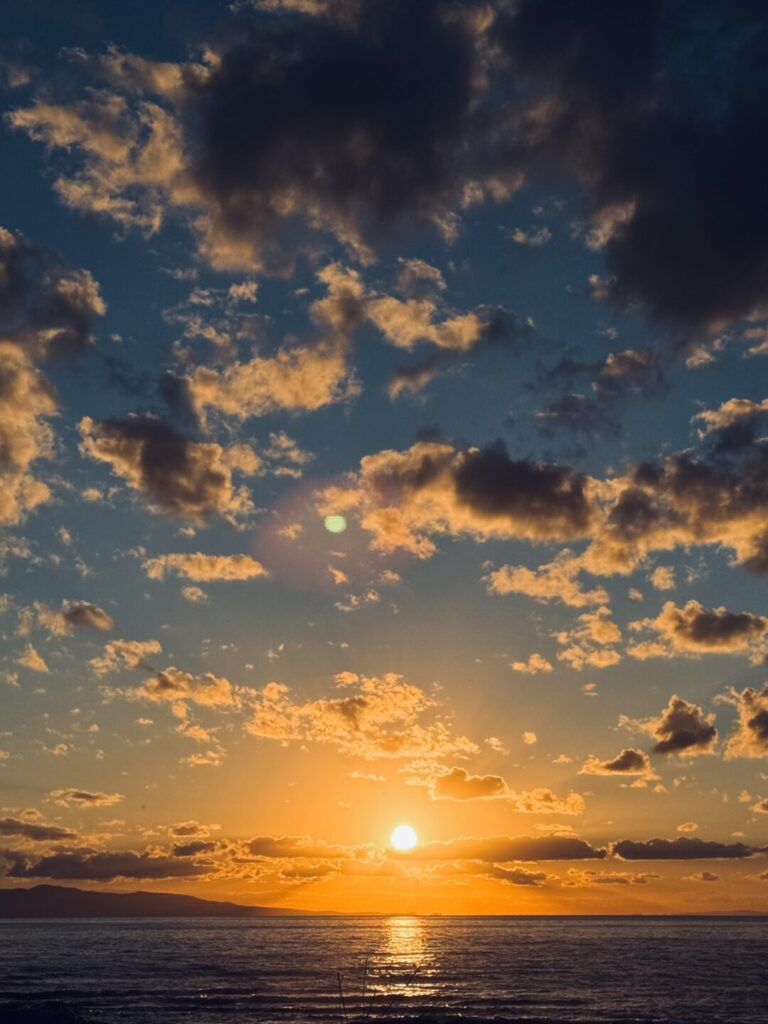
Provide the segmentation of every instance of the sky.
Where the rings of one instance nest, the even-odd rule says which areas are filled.
[[[761,3],[518,0],[253,0],[122,4],[36,0],[2,5],[0,199],[0,885],[165,891],[317,911],[530,914],[768,912],[768,397],[767,19]],[[402,823],[416,830],[416,846],[397,851],[389,836]]]

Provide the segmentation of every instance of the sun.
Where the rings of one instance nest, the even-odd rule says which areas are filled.
[[[402,824],[394,828],[391,834],[390,839],[391,844],[396,850],[403,851],[407,851],[413,849],[419,840],[416,832],[410,825]]]

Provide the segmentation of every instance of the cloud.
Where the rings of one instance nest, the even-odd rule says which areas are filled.
[[[214,852],[218,849],[218,843],[210,841],[195,841],[184,844],[178,844],[171,849],[174,857],[191,857]]]
[[[53,184],[64,203],[152,233],[170,213],[188,220],[198,239],[198,249],[217,268],[287,272],[299,251],[329,234],[363,259],[371,259],[377,243],[430,223],[451,239],[463,209],[486,200],[506,199],[525,176],[535,184],[557,178],[580,187],[586,244],[601,251],[607,268],[598,294],[624,307],[637,305],[690,338],[761,313],[766,285],[768,218],[760,208],[766,161],[754,137],[766,114],[761,59],[767,30],[751,5],[717,6],[704,21],[695,5],[640,5],[627,15],[583,2],[565,6],[553,1],[448,6],[437,2],[267,0],[254,16],[244,7],[197,64],[156,63],[113,49],[93,58],[77,51],[72,81],[91,74],[88,89],[67,87],[61,73],[26,106],[9,114],[10,124],[53,150],[66,150],[75,166]]]
[[[209,707],[233,706],[236,702],[232,684],[225,678],[208,673],[197,676],[171,666],[150,677],[140,686],[128,692],[131,697],[158,702],[189,702]],[[191,755],[196,758],[202,755]]]
[[[705,410],[693,416],[693,422],[700,421],[704,424],[699,433],[700,438],[714,433],[717,446],[722,449],[742,447],[753,442],[760,425],[768,419],[768,399],[758,402],[746,399],[733,398],[724,402],[715,410]]]
[[[489,195],[502,198],[520,183],[520,173],[492,154],[484,122],[474,112],[486,88],[480,44],[490,12],[458,10],[448,15],[432,0],[422,5],[361,3],[360,17],[349,16],[351,5],[293,1],[268,5],[311,16],[281,20],[246,17],[245,10],[210,47],[208,64],[161,65],[112,50],[98,58],[82,57],[79,66],[108,84],[70,101],[56,94],[40,95],[31,105],[10,115],[11,124],[52,148],[66,148],[80,155],[80,169],[54,183],[59,195],[70,206],[112,216],[119,224],[157,231],[169,210],[189,216],[201,253],[217,268],[286,272],[295,257],[298,240],[309,234],[330,234],[363,258],[370,258],[372,244],[406,224],[432,224],[449,237],[456,231],[456,211]],[[263,111],[256,122],[251,111]]]
[[[328,860],[347,859],[351,854],[347,848],[302,836],[294,836],[288,835],[276,838],[263,836],[250,839],[245,844],[245,850],[251,855],[256,857],[290,859],[299,858],[307,858],[315,860]]]
[[[82,438],[80,447],[83,454],[94,460],[108,464],[115,475],[122,477],[128,486],[147,500],[151,509],[203,524],[216,514],[230,521],[253,512],[253,504],[247,488],[233,484],[233,471],[251,475],[258,467],[258,458],[248,446],[238,444],[226,449],[217,444],[191,441],[156,416],[145,414],[97,422],[86,416],[78,425]]]
[[[592,846],[584,840],[569,836],[512,837],[504,836],[482,838],[465,837],[419,845],[414,850],[396,856],[418,860],[434,861],[457,860],[474,860],[495,863],[596,859],[604,859],[606,851]]]
[[[724,755],[727,760],[740,757],[757,758],[768,757],[768,685],[761,691],[749,687],[740,692],[732,689],[726,698],[738,708],[738,720],[728,740]]]
[[[65,841],[77,838],[77,833],[69,829],[54,825],[10,817],[0,818],[0,835],[21,837],[36,842]]]
[[[709,611],[694,599],[681,608],[670,601],[666,602],[657,617],[638,620],[629,625],[634,631],[655,631],[658,640],[628,645],[628,654],[642,660],[652,657],[673,657],[677,654],[694,656],[706,653],[729,654],[747,654],[756,662],[765,656],[768,618],[746,612],[731,612],[723,606]]]
[[[322,698],[304,703],[294,702],[287,687],[278,683],[269,683],[252,700],[252,716],[245,729],[253,735],[283,742],[308,741],[336,746],[343,753],[371,760],[387,758],[435,759],[452,755],[474,753],[477,748],[467,737],[453,734],[447,723],[431,714],[438,701],[418,687],[404,682],[401,676],[391,673],[378,677],[359,676],[351,674],[341,685],[355,692],[340,698]],[[421,721],[426,712],[432,716],[428,722]]]
[[[566,166],[583,183],[591,222],[587,243],[602,250],[608,273],[607,295],[620,304],[640,303],[654,316],[690,330],[713,330],[762,306],[765,285],[768,218],[759,215],[751,229],[745,228],[757,206],[763,161],[745,158],[754,152],[754,131],[765,110],[759,55],[765,42],[765,30],[752,8],[716,8],[704,26],[695,8],[680,6],[671,16],[663,5],[642,5],[626,16],[616,8],[595,8],[583,2],[565,9],[552,0],[525,0],[497,18],[493,30],[516,75],[535,86],[523,102],[534,127],[527,139],[532,155],[547,168]],[[713,109],[717,100],[717,116],[701,118],[702,102]],[[705,245],[696,230],[704,224]],[[743,69],[743,74],[728,73],[734,66]],[[662,270],[657,254],[666,254]],[[652,164],[642,156],[654,152]]]
[[[223,764],[224,758],[221,751],[213,750],[209,750],[202,753],[196,753],[179,758],[179,763],[186,767],[219,767]]]
[[[95,852],[89,851],[58,852],[35,861],[17,853],[6,871],[6,878],[47,878],[57,880],[81,880],[110,881],[117,878],[138,879],[157,879],[191,877],[207,874],[211,871],[211,864],[198,864],[186,859],[128,851]]]
[[[280,349],[271,357],[254,357],[245,362],[233,362],[221,370],[200,366],[176,380],[180,396],[202,426],[207,426],[210,411],[239,420],[244,420],[281,410],[294,413],[315,411],[327,405],[345,401],[359,394],[359,387],[348,361],[347,345],[333,341]]]
[[[477,540],[503,539],[566,540],[586,535],[594,514],[587,479],[574,471],[551,464],[511,459],[500,445],[493,448],[460,450],[445,442],[418,442],[405,452],[385,451],[362,458],[359,475],[348,486],[327,488],[321,495],[320,514],[357,510],[363,528],[372,535],[372,548],[385,552],[402,549],[424,559],[436,551],[432,535],[471,536]]]
[[[750,809],[754,812],[764,814],[768,814],[768,797],[758,800]]]
[[[87,270],[68,268],[53,251],[0,227],[0,338],[19,347],[32,359],[74,355],[89,347],[93,341],[92,331],[94,320],[106,312],[106,306],[100,294],[99,285]]]
[[[701,871],[687,876],[683,876],[683,881],[691,881],[701,883],[711,883],[719,881],[719,876],[709,871]]]
[[[526,674],[548,673],[554,670],[551,663],[539,653],[535,652],[530,655],[526,661],[514,661],[510,662],[510,666],[514,671]]]
[[[649,579],[651,584],[655,589],[663,591],[675,589],[675,579],[674,568],[667,566],[657,566],[650,575]]]
[[[152,667],[146,660],[149,656],[161,653],[163,648],[158,640],[137,641],[117,640],[105,644],[103,654],[89,661],[89,667],[98,675],[105,675],[123,668],[133,669],[140,668],[152,671]]]
[[[188,821],[174,824],[168,827],[169,835],[179,838],[192,837],[205,837],[209,836],[212,828],[215,829],[219,826],[210,826],[204,825],[196,821]]]
[[[742,843],[727,844],[711,841],[707,841],[697,838],[679,837],[672,840],[657,838],[645,841],[622,840],[613,844],[612,853],[624,860],[679,860],[702,859],[737,859],[751,856],[754,850]]]
[[[50,799],[59,806],[83,808],[104,807],[112,806],[124,800],[123,794],[113,793],[95,792],[70,788],[52,790],[49,794]]]
[[[54,453],[54,434],[47,420],[57,412],[57,405],[52,386],[34,365],[28,353],[14,345],[0,341],[0,390],[3,400],[0,406],[0,469],[3,473],[4,483],[0,496],[0,525],[13,525],[22,521],[31,511],[51,498],[49,486],[33,475],[32,466],[38,460],[51,458]]]
[[[603,761],[593,755],[589,757],[580,770],[580,774],[611,776],[612,775],[633,775],[651,779],[657,778],[652,769],[648,755],[644,752],[631,748],[624,748],[616,757]]]
[[[540,814],[554,814],[577,815],[582,814],[585,806],[584,801],[580,794],[571,792],[562,798],[557,796],[552,790],[545,787],[538,787],[530,790],[517,792],[512,791],[513,809],[521,813]]]
[[[571,887],[578,887],[589,888],[595,885],[644,885],[651,881],[657,880],[661,877],[658,873],[648,872],[639,873],[627,872],[615,872],[569,869],[568,878],[564,885]]]
[[[523,594],[543,603],[558,600],[571,607],[585,607],[591,605],[605,605],[610,598],[604,588],[600,587],[586,592],[577,577],[583,569],[581,559],[566,548],[561,551],[550,563],[546,563],[533,570],[522,566],[503,566],[491,572],[484,578],[489,592],[498,595],[513,593]]]
[[[512,230],[509,234],[509,238],[517,245],[531,247],[539,247],[544,245],[551,240],[552,236],[550,229],[545,226],[537,227],[527,231],[518,227]]]
[[[620,433],[620,424],[617,418],[622,403],[630,396],[659,394],[665,387],[664,360],[660,353],[650,349],[628,349],[611,353],[595,361],[580,361],[567,357],[541,374],[540,386],[544,388],[555,385],[573,388],[582,380],[590,386],[587,393],[570,390],[536,413],[542,435],[552,436],[557,428],[594,437],[603,434]]]
[[[579,671],[585,666],[604,668],[617,664],[622,658],[613,645],[621,640],[621,631],[611,618],[611,610],[604,605],[592,612],[584,613],[576,618],[579,625],[570,629],[557,632],[555,636],[557,642],[566,648],[558,654],[558,659],[565,662],[572,668]]]
[[[39,460],[52,458],[55,453],[54,434],[48,421],[59,411],[54,388],[35,364],[48,358],[70,356],[81,352],[91,344],[93,320],[107,310],[97,284],[88,271],[68,269],[52,251],[0,227],[0,439],[0,466],[4,479],[0,500],[0,525],[12,525],[23,521],[27,515],[52,497],[48,485],[33,475],[32,466]]]
[[[28,643],[21,655],[15,659],[18,664],[28,668],[33,671],[41,673],[49,673],[49,668],[45,660],[31,643]]]
[[[539,887],[543,885],[552,877],[543,872],[536,872],[521,868],[505,868],[495,864],[490,871],[484,873],[485,877],[493,878],[506,884]]]
[[[714,725],[715,714],[704,715],[702,708],[677,696],[673,695],[658,717],[635,723],[621,717],[620,724],[635,725],[656,739],[653,752],[659,754],[675,754],[686,757],[713,753],[719,736]]]
[[[87,602],[77,601],[73,602],[68,601],[64,603],[62,614],[68,625],[75,628],[91,628],[101,631],[105,631],[113,628],[114,623],[110,615],[102,609]]]
[[[564,466],[509,458],[500,443],[488,448],[461,449],[447,442],[422,441],[401,452],[386,450],[361,458],[359,469],[341,486],[326,488],[320,495],[320,512],[356,515],[375,550],[386,551],[403,550],[423,559],[434,555],[439,537],[469,537],[479,542],[494,539],[567,542],[583,539],[590,543],[579,557],[583,569],[595,575],[627,574],[640,567],[651,553],[695,546],[718,546],[734,552],[734,561],[757,574],[768,574],[768,448],[756,441],[739,449],[723,451],[709,446],[698,452],[681,452],[629,469],[624,475],[597,479]]]
[[[167,574],[173,573],[183,578],[199,582],[247,580],[267,576],[268,572],[262,564],[248,555],[209,555],[199,552],[166,554],[145,560],[141,565],[149,579],[163,580]]]
[[[562,429],[572,433],[578,433],[593,437],[605,434],[620,432],[620,425],[609,410],[606,403],[595,398],[576,393],[568,393],[561,396],[547,406],[535,412],[535,416],[538,421],[540,432],[545,436],[553,436],[556,429]]]
[[[75,629],[95,629],[99,631],[106,631],[113,628],[114,622],[111,616],[104,610],[88,602],[80,601],[63,601],[59,610],[51,609],[40,601],[20,610],[17,634],[25,637],[35,628],[43,629],[53,636],[71,635]]]
[[[432,296],[446,291],[447,286],[442,273],[438,268],[421,259],[413,258],[409,259],[400,257],[398,261],[400,267],[397,279],[397,290],[409,298],[417,299]]]
[[[513,810],[523,813],[551,813],[572,815],[584,813],[584,800],[579,794],[572,792],[562,799],[545,787],[519,793],[510,789],[503,778],[494,775],[472,776],[464,768],[455,767],[450,769],[442,769],[433,773],[428,780],[429,794],[433,800],[445,799],[457,801],[480,799],[503,799],[510,802]]]

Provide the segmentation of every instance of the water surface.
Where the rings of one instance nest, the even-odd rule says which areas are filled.
[[[372,1023],[411,1019],[461,1024],[483,1021],[571,1024],[578,1022],[653,1022],[657,1024],[764,1024],[768,1019],[768,921],[759,919],[479,918],[338,918],[131,920],[0,921],[0,1021],[11,1006],[59,1001],[96,1024],[245,1024],[249,1022],[337,1022],[368,1015]],[[340,1006],[337,972],[341,972],[344,1009]]]

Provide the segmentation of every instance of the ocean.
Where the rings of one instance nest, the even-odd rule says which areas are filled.
[[[109,1024],[244,1024],[248,1022],[321,1022],[417,1020],[444,1024],[486,1021],[555,1024],[582,1022],[653,1022],[657,1024],[764,1024],[768,1019],[768,920],[758,919],[695,918],[683,919],[468,917],[319,918],[0,921],[0,1021],[73,1019]]]

